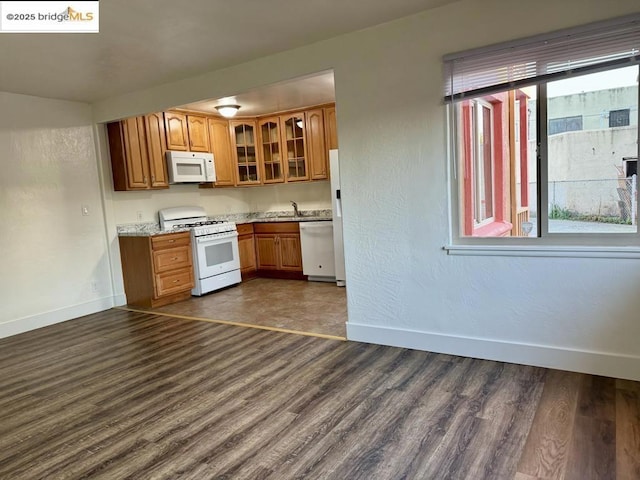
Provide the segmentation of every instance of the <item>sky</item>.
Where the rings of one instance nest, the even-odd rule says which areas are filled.
[[[590,74],[572,78],[551,82],[547,84],[547,93],[548,97],[553,97],[613,88],[638,85],[639,65],[626,67],[608,71]]]

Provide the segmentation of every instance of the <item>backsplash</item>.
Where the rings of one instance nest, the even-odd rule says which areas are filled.
[[[259,221],[297,221],[328,220],[332,218],[332,209],[321,209],[319,210],[301,210],[299,217],[293,217],[291,210],[279,211],[239,213],[235,214],[211,215],[207,216],[209,220],[219,220],[228,221],[236,223],[249,223]],[[146,222],[130,223],[117,225],[117,231],[118,235],[152,235],[160,232],[159,220],[152,222]],[[189,229],[174,230],[177,231],[184,231]]]
[[[158,221],[158,210],[165,208],[189,205],[202,206],[210,216],[246,215],[246,212],[274,212],[283,211],[287,214],[293,214],[293,208],[289,201],[296,201],[300,210],[309,211],[331,209],[331,193],[330,182],[320,181],[255,187],[201,189],[196,185],[173,185],[167,190],[152,190],[124,192],[112,192],[115,222],[117,225],[154,223]]]

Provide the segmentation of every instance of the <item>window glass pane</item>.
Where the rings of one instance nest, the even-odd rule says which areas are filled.
[[[478,101],[474,101],[474,122],[475,151],[473,169],[474,167],[475,206],[475,224],[481,223],[493,217],[493,178],[492,130],[492,109],[491,105]]]
[[[624,164],[637,156],[638,126],[638,65],[547,83],[547,105],[549,122],[548,141],[548,193],[549,233],[636,233],[637,199],[633,177],[626,178]],[[577,124],[570,119],[582,118],[582,129],[574,128]]]

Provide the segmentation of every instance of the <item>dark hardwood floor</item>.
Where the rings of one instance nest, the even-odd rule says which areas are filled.
[[[174,318],[115,309],[0,340],[0,479],[334,479],[338,480],[429,479],[640,479],[640,383],[403,349]]]

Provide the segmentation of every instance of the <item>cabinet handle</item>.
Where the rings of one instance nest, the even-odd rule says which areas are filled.
[[[155,183],[155,177],[153,174],[151,177],[152,183]]]
[[[175,240],[173,239],[168,241],[170,242],[168,243],[175,243]]]
[[[174,285],[176,283],[179,283],[179,280],[177,279],[173,281]]]
[[[174,261],[178,260],[178,257],[172,257],[173,262]]]

